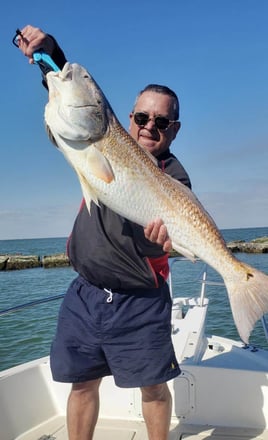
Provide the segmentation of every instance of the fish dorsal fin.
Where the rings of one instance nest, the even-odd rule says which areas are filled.
[[[91,173],[96,177],[102,179],[105,183],[109,183],[115,179],[111,164],[110,163],[104,155],[93,145],[91,145],[88,149],[85,156],[86,164],[90,172]]]

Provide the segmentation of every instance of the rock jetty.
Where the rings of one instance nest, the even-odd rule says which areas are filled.
[[[70,266],[70,263],[68,257],[65,253],[59,253],[52,255],[46,256],[40,257],[42,256],[30,255],[15,254],[9,255],[0,255],[0,271],[7,270],[14,270],[34,268],[42,267],[45,268],[52,268]]]
[[[268,237],[264,236],[266,237],[262,237],[254,239],[249,242],[247,242],[243,240],[239,240],[227,243],[227,247],[234,253],[268,253]],[[176,251],[172,251],[170,254],[171,258],[179,255]]]
[[[234,241],[227,244],[228,248],[233,252],[254,253],[268,253],[268,237],[260,237],[262,238],[257,238],[249,242],[241,241]]]
[[[46,256],[27,255],[17,254],[12,254],[0,255],[0,271],[17,270],[42,267],[42,268],[48,268],[65,267],[70,266],[70,262],[65,252]],[[268,237],[260,237],[262,238],[257,238],[249,242],[239,240],[227,243],[227,247],[234,253],[268,253]],[[179,256],[178,252],[172,251],[170,254],[171,257]]]

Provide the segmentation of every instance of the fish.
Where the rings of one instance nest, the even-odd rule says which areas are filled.
[[[159,169],[154,157],[140,146],[121,125],[106,97],[86,68],[79,64],[67,62],[61,71],[48,73],[46,77],[49,93],[44,115],[45,123],[49,138],[63,154],[77,174],[89,213],[92,202],[97,204],[102,203],[118,214],[144,227],[156,218],[161,218],[166,227],[174,249],[192,261],[201,259],[218,272],[225,283],[234,321],[241,339],[247,345],[250,335],[256,323],[268,310],[268,275],[237,259],[228,248],[214,220],[191,190]]]

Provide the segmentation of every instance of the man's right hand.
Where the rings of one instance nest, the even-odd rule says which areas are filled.
[[[52,56],[53,49],[54,51],[55,44],[52,38],[40,29],[36,27],[30,25],[26,25],[21,31],[22,35],[18,35],[17,39],[18,45],[20,49],[29,59],[29,63],[32,64],[34,63],[33,57],[33,53],[41,49],[48,54]]]

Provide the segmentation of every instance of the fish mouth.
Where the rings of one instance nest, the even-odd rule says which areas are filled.
[[[62,70],[60,71],[59,72],[59,77],[63,80],[72,80],[73,72],[73,67],[71,63],[70,62],[66,62]]]
[[[81,74],[81,66],[77,64],[73,64],[69,62],[66,62],[62,70],[55,72],[49,72],[49,76],[52,77],[60,79],[62,81],[70,81],[74,80],[74,77],[76,73],[79,75]],[[90,74],[89,76],[88,72],[83,69],[83,78],[86,79],[90,79]]]
[[[77,109],[92,108],[98,108],[98,105],[93,104],[77,105],[70,104],[66,104],[66,107]]]
[[[77,71],[80,76],[81,72],[81,66],[78,64],[73,64],[69,62],[66,62],[62,70],[58,72],[60,79],[62,79],[64,81],[72,81],[73,79],[73,77]],[[83,70],[83,78],[85,79],[89,79],[91,78],[88,72],[84,69]]]
[[[87,71],[77,64],[71,64],[70,62],[66,62],[62,70],[57,72],[49,72],[53,74],[48,77],[48,86],[51,97],[63,95],[62,89],[65,90],[64,106],[70,109],[78,110],[82,110],[93,109],[93,111],[99,107],[99,103],[93,102],[87,98],[86,94],[87,90],[91,85],[91,78]],[[83,91],[79,92],[80,84],[84,87]],[[64,82],[68,88],[64,89]],[[85,85],[84,81],[88,81],[87,86]],[[70,94],[71,98],[68,98],[68,94]]]

